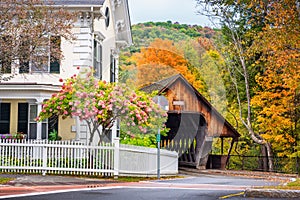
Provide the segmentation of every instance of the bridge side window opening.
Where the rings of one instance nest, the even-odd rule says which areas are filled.
[[[159,105],[163,110],[168,111],[169,109],[169,103],[168,99],[164,96],[160,95],[156,95],[158,96],[153,97],[153,101]]]

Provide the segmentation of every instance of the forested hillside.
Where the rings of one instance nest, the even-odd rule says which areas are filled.
[[[206,95],[208,90],[207,85],[204,80],[204,76],[199,75],[201,70],[205,70],[202,66],[201,58],[208,59],[203,57],[206,53],[206,48],[212,44],[211,40],[217,35],[220,31],[207,27],[203,27],[196,25],[179,24],[178,22],[173,23],[169,21],[166,22],[149,22],[137,24],[132,26],[132,33],[134,45],[124,51],[121,57],[121,62],[120,81],[129,83],[133,81],[135,86],[140,87],[150,83],[170,76],[174,74],[181,73],[197,88],[208,98],[211,98]]]
[[[152,22],[140,23],[132,26],[132,34],[134,42],[134,47],[131,48],[131,50],[137,50],[141,47],[147,46],[157,38],[169,40],[176,42],[188,40],[192,38],[202,37],[211,38],[217,33],[214,30],[208,27],[203,27],[196,25],[180,24],[177,22],[173,23],[170,21],[165,22]]]

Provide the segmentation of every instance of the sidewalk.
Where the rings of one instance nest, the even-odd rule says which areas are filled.
[[[4,196],[11,195],[23,194],[34,193],[47,192],[61,190],[66,190],[79,189],[88,188],[101,187],[109,185],[113,185],[119,183],[119,181],[110,179],[83,178],[71,176],[66,176],[48,175],[44,176],[40,175],[22,175],[4,174],[0,174],[0,177],[14,178],[15,179],[4,185],[0,185],[0,198]]]

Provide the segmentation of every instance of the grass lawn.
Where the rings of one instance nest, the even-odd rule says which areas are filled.
[[[278,189],[293,190],[300,190],[300,180],[299,178],[294,181],[286,183],[288,184],[277,186],[268,186],[262,188],[271,189]]]
[[[295,180],[295,181],[287,183],[287,185],[282,187],[289,189],[300,190],[300,179],[299,178]]]
[[[4,184],[12,180],[14,180],[14,178],[10,178],[0,177],[0,185],[3,184]]]

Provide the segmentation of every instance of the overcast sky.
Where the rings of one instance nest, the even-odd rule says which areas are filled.
[[[178,22],[182,24],[192,24],[190,25],[197,24],[203,26],[211,26],[209,21],[195,12],[200,8],[196,8],[196,0],[128,0],[131,20],[131,24],[136,24],[142,22],[154,21],[155,22],[160,21],[164,22],[170,20],[173,22]]]

